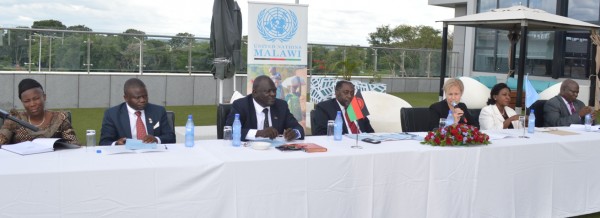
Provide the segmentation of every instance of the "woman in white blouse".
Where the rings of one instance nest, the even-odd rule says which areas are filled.
[[[508,106],[511,99],[510,94],[510,88],[504,83],[497,83],[492,89],[487,104],[489,104],[482,109],[479,118],[480,129],[484,130],[495,129],[507,129],[520,128],[519,117],[513,109]]]

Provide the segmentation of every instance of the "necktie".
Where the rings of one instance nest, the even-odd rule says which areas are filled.
[[[268,108],[264,108],[262,112],[263,112],[265,116],[264,117],[265,119],[264,120],[263,129],[265,129],[271,126],[269,124],[268,114],[269,110]]]
[[[145,127],[141,118],[141,113],[140,111],[136,111],[135,114],[137,117],[136,125],[137,139],[142,140],[147,136]]]
[[[575,114],[576,111],[572,102],[569,102],[570,110],[571,110],[571,114]]]
[[[348,112],[344,112],[346,121],[347,121],[348,125],[350,128],[350,130],[352,134],[356,134],[359,133],[358,128],[354,122],[350,121],[349,117],[347,113]]]

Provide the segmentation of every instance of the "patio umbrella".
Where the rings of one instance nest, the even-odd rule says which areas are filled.
[[[239,70],[241,65],[241,44],[242,22],[240,9],[236,1],[230,0],[215,0],[213,6],[213,13],[211,27],[210,43],[214,58],[211,72],[215,78],[220,80],[219,103],[222,99],[222,80],[224,79],[233,77],[236,70]]]
[[[439,95],[441,100],[443,93],[442,89],[446,68],[447,46],[447,39],[448,25],[486,28],[512,31],[520,33],[520,56],[518,68],[517,99],[522,98],[525,63],[527,47],[527,35],[528,31],[545,31],[568,30],[592,30],[600,28],[600,26],[570,18],[548,13],[542,10],[532,9],[522,6],[515,6],[507,8],[494,9],[488,12],[463,16],[441,21],[443,25],[442,60],[441,59],[440,90]],[[521,105],[521,100],[516,100],[516,108],[520,113]],[[514,62],[514,55],[510,56],[509,64]],[[593,97],[592,91],[589,96]]]

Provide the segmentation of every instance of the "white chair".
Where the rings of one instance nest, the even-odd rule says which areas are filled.
[[[377,132],[402,132],[401,120],[400,113],[400,109],[404,107],[412,107],[409,103],[402,99],[392,95],[385,93],[378,92],[372,91],[365,91],[361,92],[370,114],[368,117],[373,128]]]
[[[544,100],[548,100],[552,98],[560,93],[560,88],[562,84],[562,82],[553,85],[544,90],[540,93],[539,94],[539,99]],[[589,100],[589,85],[579,85],[579,93],[577,99],[583,102],[587,105]]]
[[[460,77],[459,79],[463,82],[464,88],[463,94],[461,98],[461,102],[465,103],[469,109],[480,109],[485,107],[491,91],[492,90],[480,82],[472,78],[468,77]]]
[[[239,92],[238,91],[234,91],[230,100],[230,103],[234,103],[232,102],[236,100],[244,97],[244,95],[243,95]]]
[[[560,92],[560,87],[562,83],[563,82],[559,82],[547,88],[540,93],[539,94],[539,99],[542,100],[548,100],[553,97],[559,94]]]

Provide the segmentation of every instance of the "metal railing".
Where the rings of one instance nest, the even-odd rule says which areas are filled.
[[[210,74],[213,59],[208,38],[184,36],[175,36],[140,34],[60,30],[17,28],[0,28],[0,71],[22,71],[46,73],[50,72],[103,73],[130,73],[149,74],[156,73],[179,74]],[[308,65],[310,75],[338,75],[339,62],[355,62],[356,68],[344,72],[355,76],[394,77],[439,77],[441,52],[439,49],[410,49],[375,47],[346,46],[319,44],[308,44]],[[462,74],[458,69],[458,53],[450,52],[446,75],[457,76]],[[245,60],[247,46],[244,42],[242,49],[243,60]],[[244,62],[242,69],[243,74],[246,68]]]

